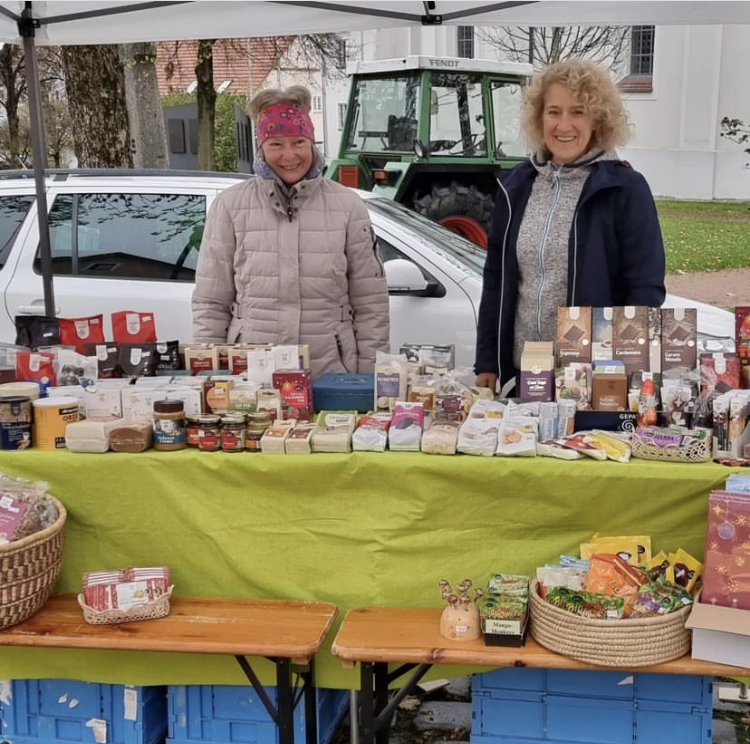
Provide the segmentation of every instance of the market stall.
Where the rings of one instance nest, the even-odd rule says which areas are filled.
[[[86,454],[38,451],[2,452],[0,471],[45,483],[67,508],[66,543],[57,591],[78,591],[84,571],[133,565],[169,565],[177,594],[332,601],[339,606],[339,622],[347,609],[362,605],[440,605],[439,578],[456,581],[468,576],[482,583],[491,572],[533,573],[536,566],[576,550],[593,534],[648,534],[655,550],[683,548],[698,557],[703,555],[709,491],[722,487],[731,469],[714,463],[682,464],[632,460],[628,463],[587,460],[568,462],[543,458],[493,458],[393,452],[283,456],[243,453],[208,453],[190,449],[174,452]],[[64,677],[120,684],[242,684],[243,677],[232,661],[190,655],[77,652],[54,649],[6,648],[0,656],[0,678]],[[359,677],[328,653],[333,632],[319,656],[317,682],[324,687],[357,687]],[[272,665],[262,671],[272,680]]]

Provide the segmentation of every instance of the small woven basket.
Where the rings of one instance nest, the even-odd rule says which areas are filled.
[[[579,616],[550,604],[538,595],[537,582],[533,582],[530,592],[530,633],[539,644],[555,652],[586,663],[612,667],[632,668],[663,663],[687,654],[691,647],[690,631],[684,627],[691,609],[691,604],[670,613],[655,617],[620,619],[593,619]]]
[[[0,545],[0,629],[6,628],[24,621],[40,609],[48,600],[61,567],[64,541],[63,529],[67,515],[65,507],[56,499],[48,494],[44,497],[50,499],[57,508],[58,518],[51,526],[19,540]]]
[[[168,591],[155,600],[139,605],[124,609],[98,610],[89,606],[85,602],[83,594],[79,594],[77,598],[79,605],[83,611],[85,621],[90,624],[115,624],[162,618],[168,615],[170,611],[170,602],[173,586],[170,586]]]
[[[643,459],[661,461],[690,463],[705,462],[710,460],[712,456],[712,440],[710,436],[700,440],[693,440],[687,445],[679,447],[659,447],[650,442],[644,441],[637,433],[633,432],[631,441],[632,457]]]

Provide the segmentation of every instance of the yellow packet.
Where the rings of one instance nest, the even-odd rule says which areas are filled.
[[[701,577],[702,576],[703,564],[681,548],[679,548],[675,553],[670,555],[673,559],[672,563],[674,571],[674,583],[691,592]]]
[[[601,536],[597,533],[591,538],[591,542],[596,543],[604,542],[609,543],[616,541],[626,541],[629,543],[634,540],[637,545],[637,556],[636,563],[642,565],[651,559],[651,540],[650,536],[644,535],[618,536]]]
[[[655,569],[660,568],[663,570],[669,565],[669,560],[667,555],[662,549],[655,555],[643,563],[643,567],[650,573]]]
[[[635,565],[638,561],[638,543],[634,538],[621,537],[613,538],[600,538],[593,542],[580,544],[581,558],[585,560],[590,560],[591,556],[596,553],[605,553],[617,555],[628,563]]]

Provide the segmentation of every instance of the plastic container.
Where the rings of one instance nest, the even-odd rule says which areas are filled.
[[[33,446],[44,450],[66,449],[65,430],[68,424],[79,421],[79,402],[77,398],[70,396],[59,396],[61,397],[40,398],[32,401],[34,422],[33,431]]]

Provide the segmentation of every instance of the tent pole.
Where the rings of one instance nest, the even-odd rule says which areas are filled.
[[[35,29],[30,7],[31,3],[27,2],[18,25],[22,37],[25,57],[25,68],[28,92],[30,127],[38,220],[40,253],[43,283],[45,316],[56,317],[53,288],[51,254],[45,181],[45,171],[47,163],[47,156],[43,116],[39,83],[36,47],[34,43]]]

